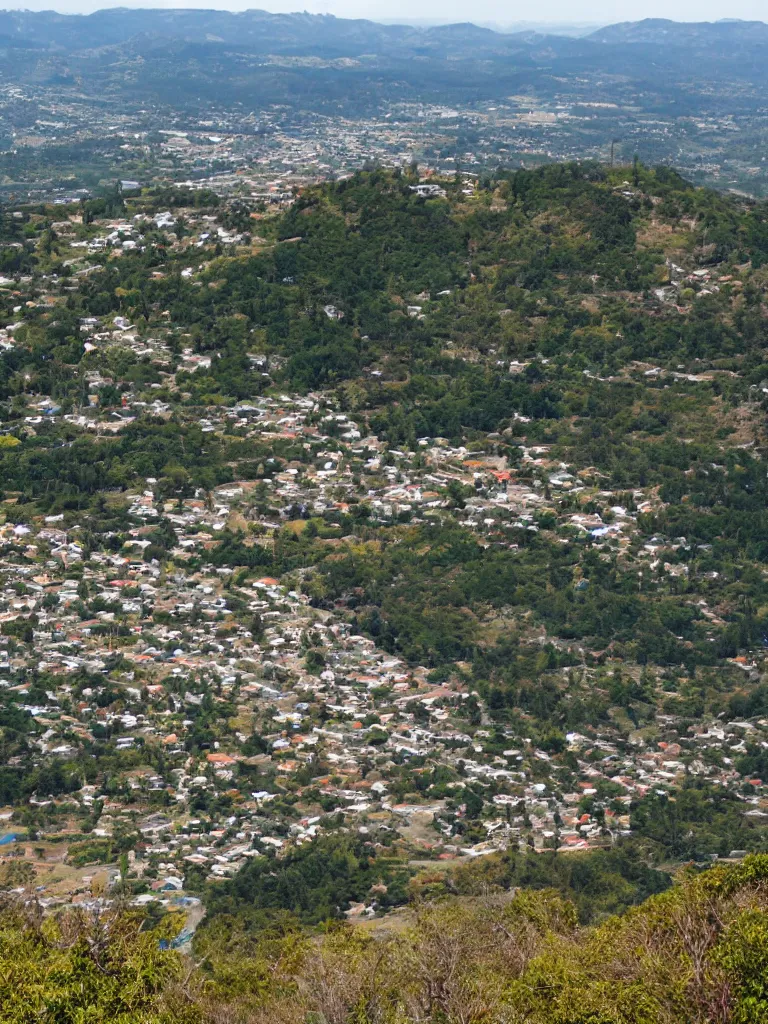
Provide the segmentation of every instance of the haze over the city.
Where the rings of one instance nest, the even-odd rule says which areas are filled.
[[[344,18],[357,18],[414,24],[475,22],[491,24],[499,28],[543,27],[549,24],[556,30],[580,28],[648,18],[667,18],[679,21],[715,21],[723,19],[763,20],[767,14],[764,0],[737,0],[727,5],[720,0],[678,0],[670,4],[662,0],[646,0],[630,10],[612,0],[601,0],[575,5],[565,0],[544,0],[533,9],[527,6],[502,4],[495,0],[480,0],[469,9],[457,0],[424,0],[416,9],[406,0],[376,0],[363,4],[355,0],[306,0],[301,5],[294,0],[269,0],[263,3],[253,3],[248,0],[159,0],[150,4],[143,0],[125,0],[119,4],[106,5],[96,0],[58,0],[54,9],[61,13],[89,13],[106,7],[216,9],[236,11],[258,8],[275,13],[292,13],[300,10],[316,14],[330,14]],[[50,0],[26,0],[4,5],[4,9],[51,10]]]

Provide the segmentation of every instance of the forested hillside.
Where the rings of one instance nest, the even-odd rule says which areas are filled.
[[[317,1024],[556,1022],[560,1024],[746,1024],[766,1017],[764,909],[768,839],[768,540],[765,412],[768,400],[768,206],[692,187],[672,169],[571,164],[473,177],[375,169],[292,193],[274,205],[185,187],[105,191],[75,204],[4,207],[0,213],[0,882],[0,1018],[16,1023],[313,1021]]]
[[[307,192],[283,218],[258,223],[269,235],[250,253],[213,256],[192,276],[180,274],[191,254],[150,246],[85,278],[54,313],[33,309],[15,336],[23,343],[3,358],[4,396],[10,402],[23,373],[32,373],[33,386],[59,402],[81,402],[88,370],[100,365],[141,387],[166,381],[154,397],[170,397],[179,409],[249,400],[273,387],[336,390],[343,408],[390,447],[417,448],[419,437],[473,445],[504,461],[521,485],[536,485],[539,446],[557,480],[541,480],[543,500],[558,499],[529,522],[510,517],[478,535],[456,517],[441,523],[442,544],[428,542],[434,522],[394,523],[352,556],[306,534],[296,548],[256,549],[247,558],[278,575],[292,566],[313,566],[317,600],[338,601],[354,590],[362,621],[408,657],[438,666],[484,649],[481,677],[499,677],[477,619],[451,610],[517,608],[536,617],[550,636],[614,650],[637,662],[706,667],[762,644],[768,625],[760,561],[765,557],[764,385],[764,297],[768,233],[765,210],[688,187],[671,172],[636,171],[634,185],[597,167],[571,166],[499,175],[468,197],[448,183],[449,195],[424,200],[407,178],[378,171]],[[3,486],[43,513],[82,508],[102,490],[133,488],[145,476],[157,476],[169,497],[180,488],[165,466],[183,475],[182,490],[251,478],[269,455],[297,458],[296,444],[280,439],[277,450],[228,435],[205,437],[197,422],[139,419],[112,440],[71,433],[65,446],[40,437],[0,455]],[[178,366],[173,386],[149,359],[129,361],[115,350],[82,353],[77,320],[88,315],[126,317],[150,333],[159,317],[174,324],[173,356],[187,346],[211,362],[205,371]],[[664,536],[665,565],[644,573],[637,559],[654,536]],[[637,513],[638,534],[618,546],[613,505]],[[216,565],[242,565],[234,538],[226,537],[212,557]],[[604,517],[578,538],[568,526],[575,513]],[[459,511],[468,496],[455,480],[450,500]],[[257,370],[252,353],[263,352],[273,376]],[[708,600],[725,613],[714,617],[701,612]],[[45,262],[56,268],[56,241]],[[101,398],[117,402],[121,386]]]

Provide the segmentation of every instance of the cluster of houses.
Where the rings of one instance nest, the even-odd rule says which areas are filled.
[[[552,461],[546,445],[524,447],[518,468],[480,445],[475,452],[439,438],[422,438],[414,451],[393,448],[364,430],[325,395],[263,397],[231,407],[207,409],[200,425],[216,434],[239,429],[255,441],[303,438],[305,455],[259,481],[238,481],[186,497],[161,499],[151,479],[128,500],[129,525],[119,550],[85,550],[83,525],[62,514],[15,523],[11,504],[0,527],[0,689],[34,721],[27,752],[10,759],[23,772],[58,762],[69,771],[99,745],[120,759],[121,773],[87,772],[64,792],[41,789],[5,811],[11,831],[33,818],[34,841],[21,831],[5,853],[32,862],[53,901],[92,891],[93,864],[73,870],[69,852],[85,841],[132,834],[130,876],[147,884],[138,901],[173,901],[192,869],[211,881],[231,876],[253,856],[288,849],[333,828],[394,831],[415,857],[470,858],[508,847],[570,851],[603,846],[630,832],[629,803],[652,791],[672,792],[686,777],[699,776],[742,793],[752,815],[765,815],[762,780],[742,780],[733,764],[749,742],[765,741],[765,723],[714,721],[691,730],[683,716],[667,715],[648,731],[613,722],[566,735],[568,761],[507,726],[500,737],[481,696],[458,678],[435,682],[427,666],[411,665],[356,630],[346,607],[316,607],[298,572],[281,579],[214,563],[221,537],[239,528],[268,548],[280,534],[328,513],[348,511],[363,495],[372,523],[452,517],[490,543],[516,544],[509,528],[540,531],[543,513],[557,511],[562,536],[590,536],[597,551],[625,553],[631,543],[647,577],[675,570],[674,553],[686,540],[639,536],[637,517],[653,503],[638,491],[632,512],[568,467]],[[160,520],[170,525],[176,539],[162,559],[144,557]],[[561,496],[599,496],[608,513],[556,509]],[[462,508],[451,508],[449,484],[459,481],[469,494]],[[607,666],[591,662],[578,669],[599,686]],[[482,811],[469,820],[466,797],[469,789],[483,796]],[[741,658],[732,671],[758,679],[758,666]],[[32,622],[32,643],[22,643],[13,624]],[[412,781],[424,772],[444,773],[424,789]],[[96,403],[86,414],[96,421],[105,414]],[[125,416],[144,415],[129,399]],[[532,645],[547,639],[533,631]]]

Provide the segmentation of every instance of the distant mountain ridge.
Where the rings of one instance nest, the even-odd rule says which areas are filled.
[[[401,25],[385,25],[362,19],[340,19],[331,15],[297,14],[272,14],[258,9],[241,12],[183,9],[138,9],[113,8],[86,15],[62,15],[52,12],[0,11],[0,35],[17,47],[46,45],[52,49],[70,52],[121,44],[140,36],[194,43],[215,42],[247,47],[255,52],[282,52],[288,49],[302,51],[328,48],[346,55],[356,55],[362,52],[385,53],[394,50],[437,50],[471,46],[482,50],[507,48],[512,37],[470,24],[439,26],[424,28]]]
[[[663,18],[613,24],[578,38],[532,31],[505,33],[468,23],[421,27],[381,23],[364,19],[342,19],[332,15],[300,13],[274,14],[257,9],[234,13],[222,10],[109,8],[85,15],[19,10],[0,11],[0,38],[8,45],[19,47],[43,45],[55,50],[76,51],[121,44],[139,36],[194,42],[220,42],[266,51],[276,48],[315,49],[326,46],[353,54],[362,46],[372,53],[422,49],[429,53],[456,47],[497,53],[514,52],[525,45],[544,42],[567,50],[577,43],[577,49],[596,43],[618,45],[639,43],[663,46],[705,42],[715,46],[726,43],[768,44],[768,24],[760,21],[677,22]]]
[[[638,43],[666,46],[677,46],[704,43],[714,47],[727,44],[765,45],[768,41],[768,24],[758,21],[723,20],[714,22],[698,22],[694,23],[678,22],[666,19],[646,19],[641,21],[620,23],[601,28],[587,37],[590,41],[615,45]]]
[[[74,54],[130,44],[139,49],[166,44],[208,44],[231,47],[256,54],[307,55],[354,58],[363,55],[398,58],[530,59],[537,64],[537,52],[543,52],[547,58],[603,61],[606,48],[649,46],[663,50],[688,47],[709,50],[755,50],[768,46],[768,23],[732,21],[681,23],[659,18],[611,25],[584,36],[574,37],[531,31],[504,33],[470,23],[420,27],[381,23],[363,19],[343,19],[331,15],[302,13],[274,14],[260,10],[232,12],[218,10],[110,8],[85,15],[60,14],[52,11],[0,11],[0,47],[17,50],[42,48],[59,54]],[[719,56],[726,61],[730,53],[722,51]]]

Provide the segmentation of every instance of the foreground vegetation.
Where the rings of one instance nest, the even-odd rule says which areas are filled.
[[[482,897],[451,897],[417,902],[392,933],[379,933],[337,922],[311,936],[278,918],[254,935],[222,928],[198,948],[199,962],[190,962],[168,949],[162,931],[143,928],[135,917],[116,908],[101,915],[70,909],[54,920],[43,920],[32,905],[7,903],[0,912],[0,997],[3,1022],[66,1024],[173,1024],[325,1021],[329,1024],[389,1024],[421,1021],[433,1024],[473,1024],[486,1020],[542,1024],[759,1024],[768,1015],[768,857],[759,854],[735,866],[716,866],[700,874],[685,874],[672,889],[594,928],[579,927],[575,906],[553,890],[500,892],[490,885]]]

